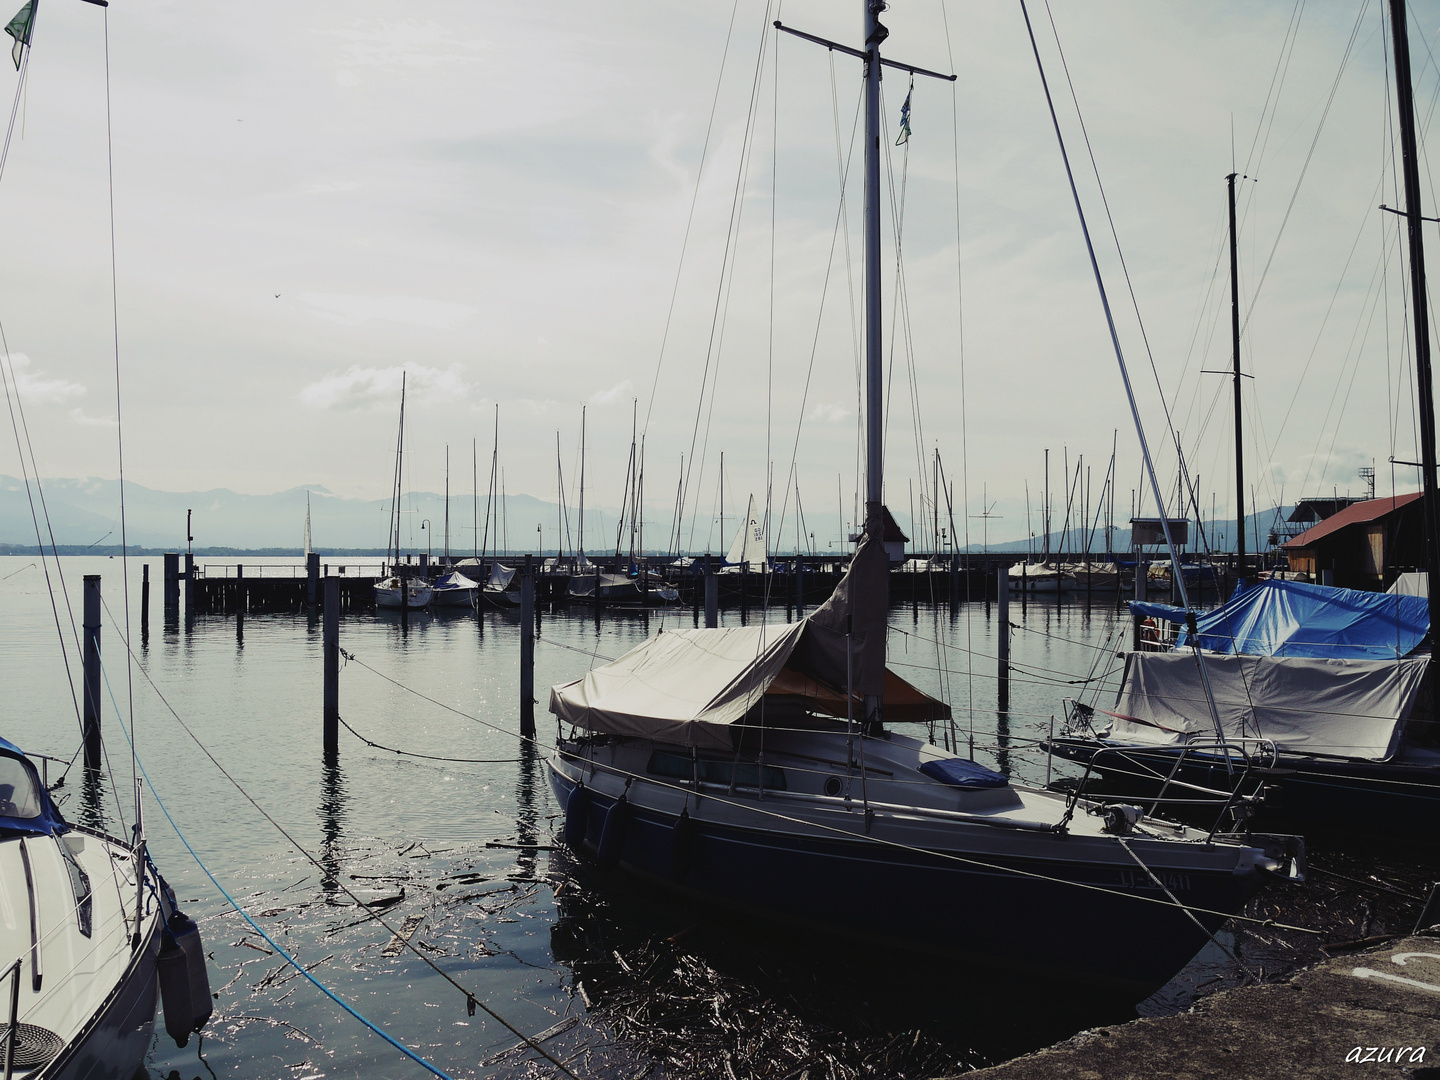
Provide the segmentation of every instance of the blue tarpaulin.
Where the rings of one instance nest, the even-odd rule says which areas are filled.
[[[1407,655],[1419,645],[1429,630],[1428,599],[1421,597],[1395,595],[1270,579],[1237,593],[1222,607],[1196,615],[1200,648],[1230,654],[1356,659],[1392,659]],[[1185,624],[1185,609],[1136,601],[1129,604],[1134,614]],[[1176,647],[1190,645],[1188,631],[1181,630]]]

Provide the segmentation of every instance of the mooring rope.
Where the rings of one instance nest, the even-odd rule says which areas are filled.
[[[554,1056],[535,1040],[521,1031],[489,1006],[426,955],[380,915],[376,914],[374,918],[383,928],[391,932],[409,951],[466,997],[467,1009],[472,1015],[475,1008],[479,1008],[547,1060],[565,1075],[574,1080],[581,1080],[566,1064]],[[144,666],[134,654],[127,640],[126,645],[127,652],[146,681],[169,713],[200,750],[239,793],[269,823],[308,861],[323,873],[327,873],[325,865],[302,845],[251,796],[214,756],[184,721],[153,680]],[[359,905],[363,906],[362,901],[341,881],[336,879],[337,887]],[[363,1017],[348,1006],[344,1007],[363,1022]],[[415,1059],[434,1071],[434,1067],[417,1057]],[[318,981],[312,978],[312,982],[324,989]],[[201,862],[201,868],[209,875],[208,871]],[[217,888],[224,892],[219,883],[215,882]],[[447,1074],[437,1072],[437,1075],[443,1076]],[[152,794],[155,787],[151,784]],[[180,830],[176,827],[177,836]],[[201,861],[195,856],[197,863]],[[167,810],[166,817],[170,818]],[[171,825],[175,826],[172,818]],[[123,730],[123,718],[121,721]],[[106,610],[109,615],[108,606]]]

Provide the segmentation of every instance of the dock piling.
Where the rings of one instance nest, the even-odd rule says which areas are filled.
[[[100,673],[100,646],[101,612],[100,575],[83,575],[83,721],[84,765],[86,770],[99,770],[101,766]]]
[[[184,582],[185,615],[187,622],[192,622],[195,614],[195,562],[193,553],[187,552],[185,556],[183,576]]]
[[[313,613],[317,609],[320,565],[318,553],[306,552],[307,600],[308,609]]]
[[[141,627],[142,639],[148,637],[149,627],[150,585],[150,567],[148,563],[142,565],[141,610]]]
[[[705,628],[718,628],[718,579],[714,573],[710,554],[705,556],[704,585]]]
[[[339,665],[338,620],[340,601],[339,579],[326,576],[324,583],[323,628],[323,745],[326,758],[332,758],[338,754],[338,677]]]
[[[534,699],[535,582],[532,556],[526,553],[523,563],[521,589],[520,721],[522,738],[535,738]]]
[[[1002,566],[997,571],[996,578],[997,592],[998,644],[998,708],[1002,711],[1008,711],[1010,690],[1009,590],[1009,580],[1008,567]]]
[[[167,622],[178,620],[179,604],[179,553],[168,552],[163,555],[164,578],[163,595],[164,617]]]

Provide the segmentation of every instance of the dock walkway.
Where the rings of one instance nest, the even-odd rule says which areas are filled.
[[[1218,992],[1182,1014],[1087,1031],[1053,1047],[964,1076],[986,1080],[1126,1080],[1164,1076],[1170,1080],[1269,1080],[1344,1077],[1422,1078],[1440,1076],[1440,938],[1417,935],[1376,949],[1336,957],[1296,972],[1285,981]]]

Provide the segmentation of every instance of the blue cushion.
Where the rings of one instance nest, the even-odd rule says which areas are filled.
[[[953,758],[949,759],[925,761],[919,768],[922,773],[943,783],[965,789],[985,789],[1008,786],[1008,779],[1004,775],[967,760]]]

